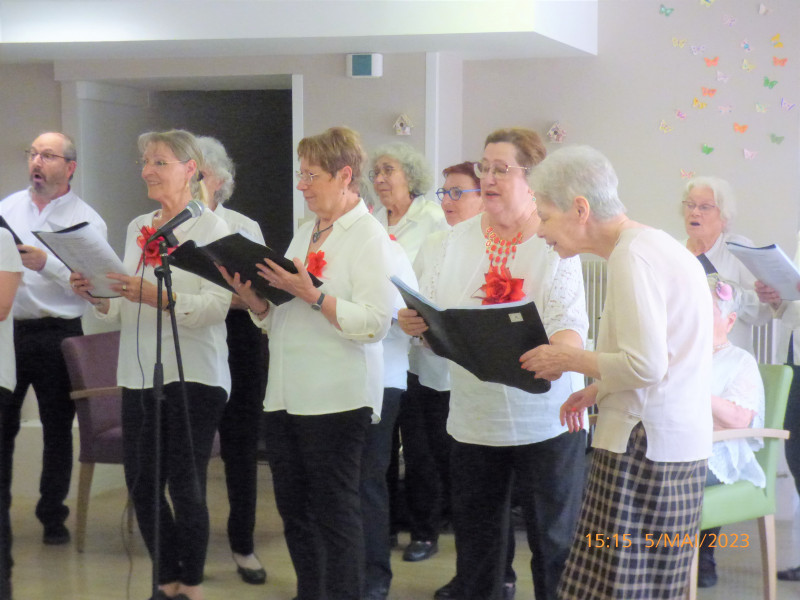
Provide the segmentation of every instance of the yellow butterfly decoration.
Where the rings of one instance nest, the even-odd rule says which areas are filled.
[[[667,124],[665,120],[662,119],[659,126],[660,131],[664,133],[668,133],[672,131],[673,127]]]
[[[748,127],[748,125],[741,125],[737,123],[734,123],[733,128],[734,126],[734,131],[738,133],[743,133],[747,131]]]
[[[779,34],[775,34],[770,40],[774,47],[778,48],[783,47],[783,43],[780,40],[781,35]]]
[[[695,108],[699,109],[703,109],[707,107],[707,103],[699,101],[697,97],[695,97],[692,106]]]
[[[687,41],[684,37],[684,39],[681,39],[674,37],[672,39],[672,45],[677,48],[684,48],[685,45]]]
[[[747,59],[743,59],[742,65],[741,66],[742,70],[749,72],[755,69],[756,65],[753,63],[747,61]]]
[[[716,1],[714,0],[700,0],[700,3],[702,6],[709,7]]]

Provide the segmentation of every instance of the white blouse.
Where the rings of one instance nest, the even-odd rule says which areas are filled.
[[[231,234],[239,233],[248,239],[259,244],[266,245],[260,226],[256,221],[237,211],[228,208],[219,203],[213,213],[222,218],[227,224]]]
[[[647,435],[647,458],[654,461],[694,461],[708,458],[711,452],[712,421],[710,395],[712,332],[712,304],[706,276],[700,263],[686,248],[663,231],[640,227],[624,229],[609,258],[607,294],[597,341],[599,375],[597,400],[598,418],[593,441],[595,447],[624,454],[633,426],[642,421]]]
[[[177,268],[171,268],[173,289],[177,297],[175,309],[185,380],[225,389],[230,393],[230,380],[225,320],[231,301],[231,292],[199,276]],[[100,320],[121,322],[120,348],[117,375],[118,385],[130,389],[153,388],[153,367],[155,363],[157,309],[147,305],[135,303],[119,297],[111,299],[108,314],[93,311]],[[211,211],[205,211],[198,217],[187,221],[173,231],[179,243],[190,239],[202,246],[227,235],[229,231],[225,222]],[[140,266],[141,249],[137,242],[142,226],[151,226],[156,212],[136,217],[128,226],[123,263],[128,274],[140,275],[153,284],[157,283],[153,266]],[[162,356],[165,383],[178,382],[179,378],[169,314],[163,313]]]
[[[436,296],[436,287],[444,258],[444,253],[450,230],[432,232],[425,240],[414,262],[414,269],[419,281],[419,292],[434,303],[438,303]],[[409,353],[409,371],[418,376],[421,385],[442,392],[450,390],[449,360],[437,355],[429,348],[425,346],[418,337],[411,340],[411,347]]]
[[[545,441],[568,430],[559,424],[559,407],[573,391],[573,378],[566,374],[552,384],[549,392],[542,394],[530,394],[519,389],[499,384],[483,382],[457,364],[450,362],[451,389],[450,410],[447,427],[449,433],[459,442],[495,446],[513,446]],[[585,341],[588,326],[581,266],[578,257],[563,260],[539,238],[534,236],[517,246],[516,257],[508,262],[512,277],[524,279],[523,289],[527,298],[534,300],[549,338],[561,330],[574,330]],[[476,306],[481,304],[480,288],[484,283],[489,264],[480,214],[455,226],[449,238],[435,292],[436,303],[442,308]]]
[[[432,232],[449,229],[445,216],[439,203],[428,200],[422,195],[413,200],[406,214],[393,226],[388,226],[388,210],[382,205],[377,206],[373,212],[374,216],[384,227],[402,246],[413,263],[420,248],[426,237]]]
[[[395,289],[395,299],[392,324],[387,335],[383,341],[384,363],[384,387],[406,390],[407,386],[407,372],[409,368],[409,347],[411,339],[402,329],[396,319],[398,310],[406,307],[400,292]],[[418,287],[417,280],[411,264],[402,246],[397,241],[391,241],[390,245],[394,262],[394,269],[392,273],[414,290]]]
[[[16,385],[16,367],[13,334],[13,309],[6,319],[0,322],[0,387],[13,391]],[[23,267],[19,252],[14,242],[13,236],[7,229],[0,227],[0,271],[11,272],[23,272]]]
[[[714,352],[713,364],[712,395],[718,396],[748,410],[756,412],[749,427],[760,428],[764,426],[765,403],[763,383],[755,358],[741,348],[732,345]],[[763,448],[763,440],[759,438],[748,438],[715,442],[708,463],[709,468],[722,483],[728,484],[743,479],[763,488],[766,483],[765,475],[753,452]]]
[[[393,269],[389,236],[368,211],[362,200],[350,211],[336,220],[330,233],[320,248],[326,262],[321,277],[320,291],[336,298],[336,317],[341,330],[333,326],[321,312],[313,311],[308,303],[297,297],[277,307],[272,304],[263,321],[252,319],[269,334],[270,363],[265,405],[267,411],[285,410],[294,415],[315,415],[342,412],[369,406],[375,415],[380,415],[383,391],[383,354],[381,341],[386,335],[390,326],[396,289],[388,278]],[[299,228],[285,255],[289,259],[306,256],[315,222],[311,220]]]

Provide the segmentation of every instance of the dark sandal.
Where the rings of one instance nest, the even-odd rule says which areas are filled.
[[[800,566],[779,571],[778,571],[777,575],[777,579],[783,581],[800,581]]]

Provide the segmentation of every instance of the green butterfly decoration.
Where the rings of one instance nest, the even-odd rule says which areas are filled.
[[[714,150],[714,148],[706,144],[703,144],[702,148],[702,152],[707,155],[711,154]]]
[[[661,14],[668,17],[671,15],[674,10],[674,8],[668,8],[663,4],[661,4],[660,9],[660,14]]]
[[[771,81],[766,75],[764,78],[764,87],[768,87],[769,89],[773,89],[778,82],[777,80],[773,80]]]
[[[770,141],[776,144],[781,144],[784,140],[784,136],[779,136],[773,133],[774,134],[770,134]]]

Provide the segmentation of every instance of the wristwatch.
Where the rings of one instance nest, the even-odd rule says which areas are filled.
[[[321,311],[322,309],[322,304],[324,300],[325,296],[325,293],[321,293],[319,297],[316,301],[316,302],[310,305],[311,309],[315,311]]]

